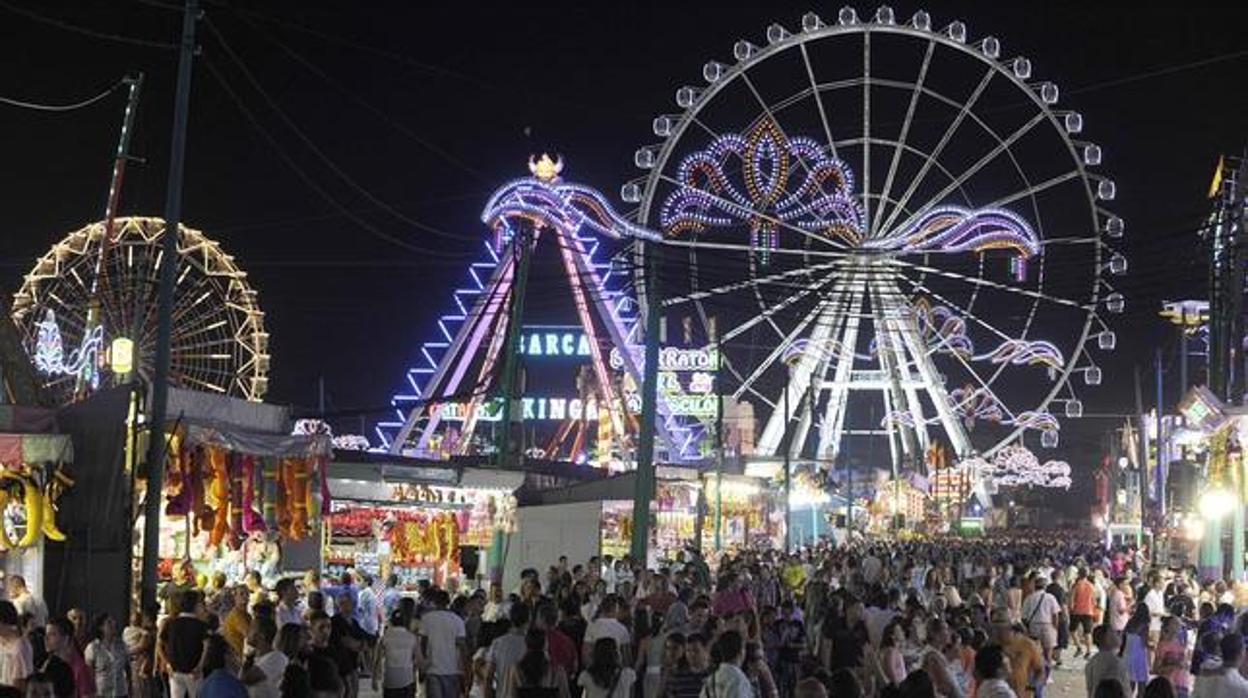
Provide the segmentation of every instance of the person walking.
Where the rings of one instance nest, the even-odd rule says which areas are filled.
[[[530,622],[530,614],[529,607],[523,604],[515,603],[508,608],[509,631],[493,641],[486,654],[485,679],[483,689],[484,698],[511,698],[506,681],[508,674],[513,666],[519,662],[527,650],[525,638]]]
[[[461,680],[467,665],[466,629],[463,619],[449,610],[449,595],[444,589],[434,589],[428,594],[432,608],[421,615],[420,632],[423,653],[428,662],[425,672],[425,698],[457,698],[460,694]]]
[[[736,630],[728,630],[723,633],[715,643],[712,650],[712,658],[717,661],[717,667],[707,679],[700,693],[700,698],[753,698],[754,693],[749,679],[741,667],[745,657],[745,640]]]
[[[416,694],[416,671],[426,664],[419,639],[411,629],[413,621],[411,604],[396,604],[387,626],[381,635],[372,672],[372,687],[374,691],[382,690],[384,698],[413,698]]]
[[[281,680],[290,661],[284,652],[274,645],[278,631],[273,618],[258,616],[252,621],[247,638],[250,652],[245,657],[240,677],[246,687],[249,698],[279,698],[280,693],[279,689]]]
[[[195,614],[199,599],[198,592],[191,590],[179,594],[175,600],[178,614],[165,622],[161,629],[159,640],[162,655],[168,665],[170,698],[197,698],[200,679],[200,661],[203,653],[204,641],[209,632],[208,625]]]
[[[36,627],[43,627],[47,625],[49,618],[48,608],[45,602],[30,591],[23,576],[14,574],[6,576],[5,585],[8,599],[14,606],[19,616],[30,615]]]
[[[116,621],[109,614],[105,613],[97,616],[93,624],[93,638],[88,644],[84,653],[84,660],[93,673],[96,687],[96,695],[102,698],[118,698],[129,695],[126,670],[128,656],[125,645],[119,635]]]
[[[562,668],[554,664],[547,655],[546,650],[548,640],[546,631],[533,626],[525,636],[526,652],[517,664],[510,669],[508,680],[508,692],[517,698],[570,698],[567,677]]]
[[[627,698],[632,695],[632,689],[636,679],[636,671],[622,663],[620,652],[615,639],[603,636],[594,642],[586,669],[581,672],[577,683],[583,689],[585,698]]]
[[[19,627],[20,620],[15,606],[10,601],[0,601],[0,685],[12,687],[24,691],[27,679],[34,672],[32,647],[29,641],[22,633]]]

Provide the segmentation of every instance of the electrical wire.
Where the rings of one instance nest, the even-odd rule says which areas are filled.
[[[125,81],[119,80],[102,92],[92,97],[68,104],[55,105],[38,103],[0,96],[0,103],[16,107],[38,111],[60,113],[72,111],[90,106],[106,98],[116,91]]]
[[[279,40],[270,33],[258,27],[243,15],[241,20],[255,31],[279,48],[293,60],[324,81],[337,91],[344,95],[392,128],[418,144],[423,148],[437,155],[447,162],[481,182],[488,184],[492,182],[479,170],[469,165],[435,143],[421,136],[386,113],[369,103],[301,55]]]
[[[467,254],[449,253],[445,251],[416,245],[382,230],[354,213],[320,185],[297,164],[267,129],[262,126],[252,111],[246,105],[213,62],[205,57],[204,65],[230,97],[245,118],[282,160],[305,184],[345,217],[376,237],[409,251],[430,257],[428,264],[439,264],[449,259],[465,259]]]
[[[418,229],[443,238],[463,242],[464,235],[445,231],[412,218],[380,199],[358,183],[331,159],[281,108],[276,101],[264,88],[236,51],[231,47],[212,19],[206,19],[205,24],[231,60],[251,85],[279,118],[310,151],[329,169],[351,188],[371,203],[407,224]]]
[[[103,32],[67,22],[38,13],[28,9],[16,6],[4,0],[0,0],[0,7],[35,22],[55,27],[67,31],[97,39],[136,46],[166,50],[172,50],[180,48],[177,44]]]

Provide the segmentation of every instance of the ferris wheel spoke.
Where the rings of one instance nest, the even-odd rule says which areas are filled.
[[[810,85],[810,89],[817,107],[832,159],[838,159],[836,143],[831,130],[821,91],[818,86],[806,46],[803,42],[800,46],[800,51]]]
[[[822,264],[794,269],[748,280],[726,284],[705,290],[699,290],[683,296],[664,298],[663,307],[668,307],[701,300],[714,296],[726,294],[753,286],[779,284],[792,277],[806,275],[813,272],[826,270],[838,263],[828,262]]]
[[[871,74],[870,45],[871,31],[863,34],[862,62],[863,66],[863,95],[862,126],[864,137],[862,174],[863,173],[862,199],[863,205],[863,219],[868,230],[873,227],[871,213],[871,159],[870,155],[871,145]]]
[[[785,299],[779,303],[771,306],[761,313],[752,317],[723,335],[722,341],[728,341],[738,336],[764,321],[769,321],[771,317],[820,289],[827,282],[826,277],[821,283],[814,283]]]
[[[193,385],[196,385],[211,391],[224,394],[228,392],[227,388],[209,381],[198,378],[185,373],[174,372],[170,371],[178,381]]]
[[[941,204],[949,194],[963,185],[1017,141],[1046,119],[1047,115],[1046,111],[1040,111],[1032,118],[999,142],[987,153],[976,162],[962,172],[940,191],[918,207],[913,209],[909,217],[896,227],[896,230],[905,230],[916,220],[936,206]]]
[[[1077,168],[1044,181],[1009,194],[988,204],[985,208],[996,208],[1036,194],[1081,176],[1082,172]]]
[[[753,383],[778,361],[783,354],[802,332],[816,320],[824,315],[831,304],[831,299],[823,299],[815,308],[797,323],[794,327],[768,354],[766,358],[755,367],[733,394],[734,399],[739,398],[744,392],[752,387]]]
[[[931,289],[920,282],[911,279],[902,274],[896,276],[909,284],[915,292],[929,296],[939,301],[943,304],[959,312],[962,316],[970,318],[977,324],[1006,341],[1017,339],[1000,330],[990,323],[984,320],[964,306]],[[913,303],[908,304],[913,308]]]
[[[990,65],[974,91],[962,106],[957,115],[948,126],[932,152],[929,161],[925,162],[883,224],[880,228],[886,230],[890,229],[899,212],[906,208],[911,198],[930,170],[930,161],[939,159],[942,152],[973,108],[991,81],[997,69],[995,65]]]
[[[881,199],[878,210],[882,212],[892,193],[892,188],[903,148],[903,144],[906,143],[920,96],[923,92],[923,88],[936,44],[934,40],[929,40],[920,69],[912,90],[906,114],[903,120],[902,127],[897,138],[886,179],[881,191]],[[874,239],[880,229],[877,220],[868,218],[870,226],[869,238]]]
[[[743,72],[741,78],[743,82],[751,93],[769,119],[787,140],[789,136],[776,117],[770,105],[764,100],[754,84],[750,79],[747,73]],[[796,160],[801,165],[803,172],[810,173],[809,167],[802,156],[799,154]]]
[[[1009,293],[1038,299],[1083,310],[1090,310],[1088,304],[1070,299],[1039,291],[1012,286],[987,279],[975,277],[923,264],[917,264],[895,259],[895,263],[919,272],[923,272],[981,287],[990,288]]]

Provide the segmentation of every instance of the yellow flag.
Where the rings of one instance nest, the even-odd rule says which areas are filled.
[[[1215,197],[1220,190],[1223,177],[1224,157],[1220,155],[1209,190],[1207,197],[1211,199]]]

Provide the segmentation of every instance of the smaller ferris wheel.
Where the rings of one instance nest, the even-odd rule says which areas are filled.
[[[158,279],[165,222],[156,217],[121,217],[114,220],[108,236],[106,222],[95,222],[65,236],[35,263],[13,300],[12,317],[51,397],[63,405],[93,390],[128,381],[136,371],[139,378],[150,379],[155,352]],[[177,248],[170,377],[174,386],[259,401],[267,390],[269,364],[268,335],[255,290],[248,284],[247,275],[221,247],[198,230],[180,226]]]

